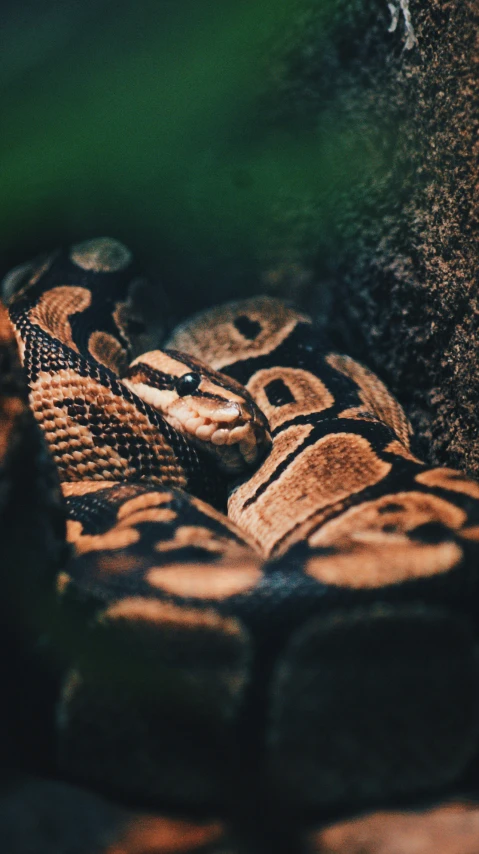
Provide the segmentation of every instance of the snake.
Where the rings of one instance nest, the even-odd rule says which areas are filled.
[[[66,538],[43,582],[53,601],[43,633],[55,670],[55,765],[65,777],[136,802],[179,808],[238,810],[240,802],[301,815],[446,791],[468,777],[479,746],[477,631],[479,531],[479,484],[458,471],[425,463],[415,456],[413,432],[403,409],[376,373],[335,348],[307,314],[272,296],[259,296],[211,307],[180,322],[161,348],[144,350],[147,326],[134,297],[142,277],[129,250],[113,238],[98,238],[46,255],[15,269],[4,281],[3,293],[28,386],[29,406],[61,486]]]

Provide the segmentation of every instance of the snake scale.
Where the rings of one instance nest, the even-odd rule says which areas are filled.
[[[411,428],[401,407],[377,376],[352,358],[336,351],[306,316],[274,298],[259,297],[218,306],[186,320],[172,334],[164,350],[143,351],[145,326],[133,299],[139,274],[127,248],[106,237],[54,253],[13,271],[4,281],[4,294],[29,387],[29,401],[61,480],[69,545],[54,574],[46,572],[42,583],[54,599],[50,646],[56,669],[56,761],[62,774],[133,800],[182,808],[234,807],[239,798],[272,803],[301,814],[449,789],[471,769],[479,748],[479,714],[476,633],[478,623],[479,485],[458,471],[424,465],[411,450]]]

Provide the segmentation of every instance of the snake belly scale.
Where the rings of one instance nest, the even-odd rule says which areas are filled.
[[[30,390],[30,403],[62,479],[70,554],[55,578],[59,628],[51,642],[60,658],[57,715],[58,764],[64,774],[128,797],[180,806],[235,805],[239,792],[260,791],[294,811],[305,812],[441,790],[460,780],[476,757],[479,741],[479,709],[476,647],[479,537],[479,485],[459,472],[424,465],[410,449],[411,430],[402,408],[372,371],[323,341],[309,318],[273,298],[263,297],[218,306],[188,320],[174,331],[165,350],[141,351],[143,329],[131,296],[138,274],[127,249],[115,241],[101,238],[49,256],[11,273],[3,286]]]

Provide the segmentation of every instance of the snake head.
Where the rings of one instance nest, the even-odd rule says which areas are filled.
[[[194,358],[174,350],[156,350],[142,355],[133,361],[123,377],[123,382],[138,396],[157,410],[173,427],[214,456],[220,468],[228,473],[237,474],[257,464],[271,447],[271,438],[267,420],[246,389],[234,380],[209,368]]]

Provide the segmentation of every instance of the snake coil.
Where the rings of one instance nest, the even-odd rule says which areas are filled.
[[[57,622],[53,643],[58,659],[57,735],[58,763],[64,774],[125,796],[180,806],[233,805],[241,793],[267,793],[274,801],[300,813],[438,790],[460,780],[477,754],[479,739],[478,677],[476,648],[479,536],[479,485],[455,470],[424,465],[411,450],[411,428],[401,407],[374,373],[324,341],[309,318],[274,298],[260,297],[219,306],[189,319],[174,331],[165,349],[143,352],[144,330],[132,297],[139,276],[128,250],[116,241],[101,238],[43,258],[11,273],[3,286],[29,386],[30,404],[57,467],[66,507],[69,555],[55,575]]]

